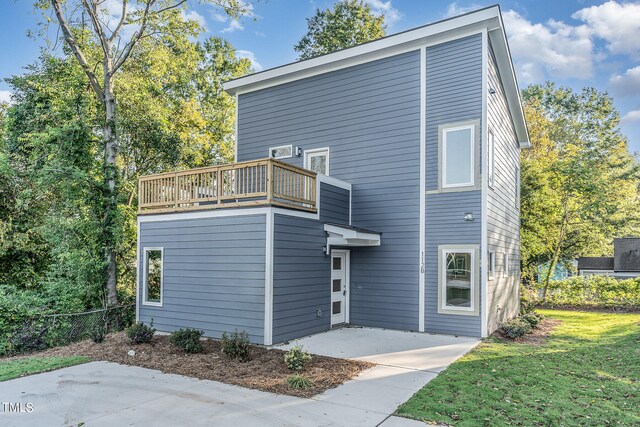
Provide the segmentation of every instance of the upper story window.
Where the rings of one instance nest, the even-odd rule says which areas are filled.
[[[319,174],[325,175],[329,176],[329,148],[323,148],[317,149],[305,150],[304,166],[306,169],[314,171]]]
[[[293,149],[292,145],[287,145],[283,146],[273,147],[269,149],[269,157],[272,158],[277,159],[288,158],[292,157]]]
[[[163,248],[144,248],[143,269],[143,304],[150,305],[162,305],[163,287]]]
[[[475,124],[466,124],[458,126],[446,126],[441,128],[440,143],[440,176],[442,189],[454,189],[464,187],[474,187],[476,182],[476,176],[475,141]]]
[[[494,184],[495,166],[495,149],[494,136],[493,132],[489,131],[488,136],[488,152],[487,171],[487,175],[488,183],[489,187],[493,188]]]

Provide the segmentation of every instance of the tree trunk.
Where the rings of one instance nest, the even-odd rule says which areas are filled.
[[[107,279],[106,283],[107,301],[108,305],[117,305],[118,301],[117,292],[117,285],[116,244],[114,232],[117,213],[117,192],[116,145],[116,106],[110,74],[108,70],[110,64],[105,64],[104,88],[105,124],[103,129],[104,155],[104,166],[105,188],[106,192],[103,231],[104,229],[105,260],[107,264]]]
[[[551,276],[559,259],[560,249],[564,240],[568,219],[568,211],[566,208],[566,201],[564,203],[565,209],[564,213],[559,237],[547,272],[546,277],[544,281],[544,285],[542,298],[543,302],[546,298]]]

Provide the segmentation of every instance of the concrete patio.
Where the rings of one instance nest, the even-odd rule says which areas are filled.
[[[391,416],[395,409],[452,362],[478,344],[477,339],[366,328],[343,328],[291,342],[288,346],[300,344],[313,353],[371,361],[380,364],[364,372],[355,379],[311,399],[305,399],[267,393],[212,381],[200,380],[147,369],[104,362],[94,362],[0,383],[0,402],[33,403],[33,413],[18,413],[0,412],[0,426],[65,425],[107,426],[118,425],[173,426],[209,425],[222,426],[371,426],[400,427],[422,424]]]

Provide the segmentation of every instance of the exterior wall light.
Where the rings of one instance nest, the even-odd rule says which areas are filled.
[[[464,220],[467,221],[473,221],[474,219],[473,213],[469,212],[466,212],[464,215]]]

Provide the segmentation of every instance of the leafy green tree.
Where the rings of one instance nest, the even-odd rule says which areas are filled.
[[[136,51],[143,40],[178,34],[189,26],[184,20],[174,19],[181,11],[187,0],[134,0],[122,0],[119,19],[113,23],[111,14],[103,0],[37,0],[36,7],[53,12],[65,43],[86,75],[89,84],[101,106],[101,137],[103,145],[103,175],[104,179],[103,204],[102,239],[105,252],[107,302],[112,305],[117,303],[117,262],[116,264],[119,182],[119,167],[117,163],[117,152],[121,140],[117,131],[117,117],[116,106],[119,102],[117,87],[122,67],[133,59]],[[236,18],[245,11],[246,6],[239,0],[208,0],[231,16]],[[77,23],[85,18],[90,22],[88,26],[78,28]],[[191,21],[192,27],[198,25]],[[124,36],[130,31],[130,36]]]
[[[47,296],[65,295],[65,305],[55,305],[60,311],[106,304],[102,225],[104,212],[104,147],[101,131],[104,115],[101,102],[90,92],[87,75],[69,49],[65,46],[60,58],[45,54],[22,75],[8,79],[15,97],[13,105],[0,109],[0,294],[6,290],[14,295],[33,291],[37,297],[54,304]],[[250,61],[235,56],[235,49],[219,37],[196,42],[202,30],[176,12],[167,19],[174,32],[141,39],[129,60],[119,70],[113,86],[118,95],[118,150],[116,155],[118,189],[117,208],[112,226],[118,270],[119,300],[130,298],[135,293],[136,255],[137,180],[139,175],[227,162],[233,159],[233,137],[235,118],[235,99],[222,91],[222,81],[250,72]],[[99,56],[100,46],[87,43],[85,47],[88,57]]]
[[[612,238],[636,233],[640,230],[639,167],[637,159],[629,153],[626,138],[620,133],[618,113],[614,107],[610,96],[593,88],[585,88],[580,93],[549,83],[543,85],[533,85],[523,91],[523,99],[533,148],[522,152],[522,254],[524,267],[531,278],[534,267],[549,260],[550,264],[543,280],[545,297],[551,276],[558,262],[580,256],[610,254]]]
[[[299,59],[307,59],[377,39],[385,36],[384,15],[375,15],[368,4],[361,0],[341,0],[334,5],[333,9],[317,10],[313,18],[307,18],[308,31],[294,47],[295,51],[299,53]]]

